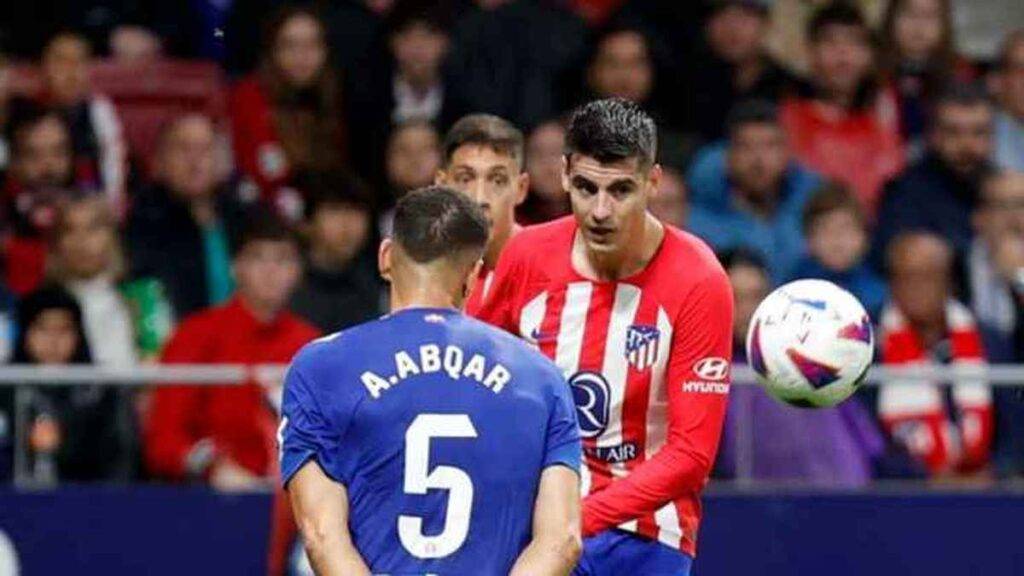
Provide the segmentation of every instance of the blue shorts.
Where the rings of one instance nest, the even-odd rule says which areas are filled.
[[[626,574],[641,576],[669,575],[674,576],[689,576],[693,559],[687,554],[650,539],[620,530],[615,529],[603,532],[595,536],[584,539],[582,556],[577,566],[572,572],[572,576],[612,576]]]

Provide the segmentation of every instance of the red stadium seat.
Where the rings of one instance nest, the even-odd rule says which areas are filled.
[[[156,62],[140,64],[125,64],[109,61],[96,62],[92,71],[92,83],[96,92],[107,95],[115,104],[123,126],[132,157],[143,167],[148,168],[159,130],[169,119],[186,112],[200,112],[210,115],[219,121],[225,114],[225,81],[221,69],[214,62],[181,60],[161,60]],[[11,86],[14,93],[29,96],[38,94],[40,87],[39,72],[33,65],[15,65],[11,71]]]

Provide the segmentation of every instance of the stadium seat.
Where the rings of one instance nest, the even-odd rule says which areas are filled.
[[[131,156],[142,166],[148,169],[157,134],[162,126],[170,119],[184,112],[203,112],[217,119],[223,118],[225,110],[224,75],[214,62],[169,59],[145,64],[124,64],[111,61],[100,61],[92,69],[92,80],[95,91],[106,95],[114,102],[123,125]],[[38,94],[41,88],[38,69],[30,65],[21,64],[12,66],[10,78],[12,93],[30,96]]]

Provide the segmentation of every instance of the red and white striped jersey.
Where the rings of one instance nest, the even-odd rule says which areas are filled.
[[[579,275],[571,265],[572,244],[577,227],[572,216],[523,230],[505,247],[477,317],[529,340],[562,369],[573,392],[585,450],[583,524],[585,537],[615,527],[641,534],[694,555],[700,512],[699,496],[715,458],[728,396],[733,302],[728,278],[710,249],[696,237],[666,225],[665,237],[648,267],[632,277],[612,282],[593,281]]]

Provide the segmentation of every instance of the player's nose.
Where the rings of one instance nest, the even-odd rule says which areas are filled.
[[[595,203],[591,215],[594,219],[599,221],[608,219],[612,214],[611,203],[611,199],[607,193],[600,191],[595,198]]]

